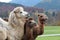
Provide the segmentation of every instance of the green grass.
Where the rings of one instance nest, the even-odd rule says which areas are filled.
[[[45,35],[50,34],[60,34],[60,26],[45,26],[44,30],[44,34],[42,35],[44,35],[47,34]],[[47,37],[37,37],[36,40],[60,40],[60,36],[49,36]]]
[[[60,26],[46,26],[44,29],[44,34],[60,34]]]
[[[60,36],[51,36],[49,37],[39,37],[35,40],[60,40]]]

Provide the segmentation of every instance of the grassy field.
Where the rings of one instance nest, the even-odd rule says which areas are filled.
[[[60,34],[60,26],[46,26],[44,29],[44,34],[42,35],[46,35],[55,34]],[[37,37],[36,40],[60,40],[60,36],[44,36],[42,37]]]

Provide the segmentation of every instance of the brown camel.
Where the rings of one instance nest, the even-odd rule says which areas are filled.
[[[45,14],[38,14],[38,22],[37,27],[36,25],[33,29],[33,35],[35,40],[38,35],[42,35],[44,32],[44,27],[45,23],[48,18]]]
[[[26,21],[25,25],[24,26],[24,35],[22,39],[23,40],[32,40],[30,39],[34,40],[33,34],[33,30],[32,30],[35,25],[36,27],[36,22],[32,19],[34,18],[28,18]]]
[[[44,25],[45,25],[45,21],[49,18],[45,14],[40,14],[38,15],[38,23],[36,24],[35,22],[32,22],[32,20],[29,20],[25,23],[24,30],[26,30],[24,31],[24,35],[23,37],[22,40],[35,40],[38,35],[42,35],[44,31]],[[31,22],[29,23],[29,22]],[[32,23],[30,24],[30,23]],[[34,20],[33,21],[34,21]]]

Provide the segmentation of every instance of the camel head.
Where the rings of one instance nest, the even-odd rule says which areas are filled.
[[[39,21],[42,23],[45,23],[48,18],[47,15],[40,13],[42,14],[38,14]]]
[[[26,25],[31,28],[37,25],[36,24],[36,23],[34,19],[32,18],[28,18],[30,19],[26,20],[27,25],[26,23]]]
[[[14,12],[18,18],[28,17],[29,16],[28,12],[24,11],[24,8],[22,7],[17,7],[13,10]]]

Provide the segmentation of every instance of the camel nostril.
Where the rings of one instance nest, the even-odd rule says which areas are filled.
[[[39,16],[42,17],[44,16]]]
[[[44,19],[47,20],[48,20],[48,16],[47,18]]]

